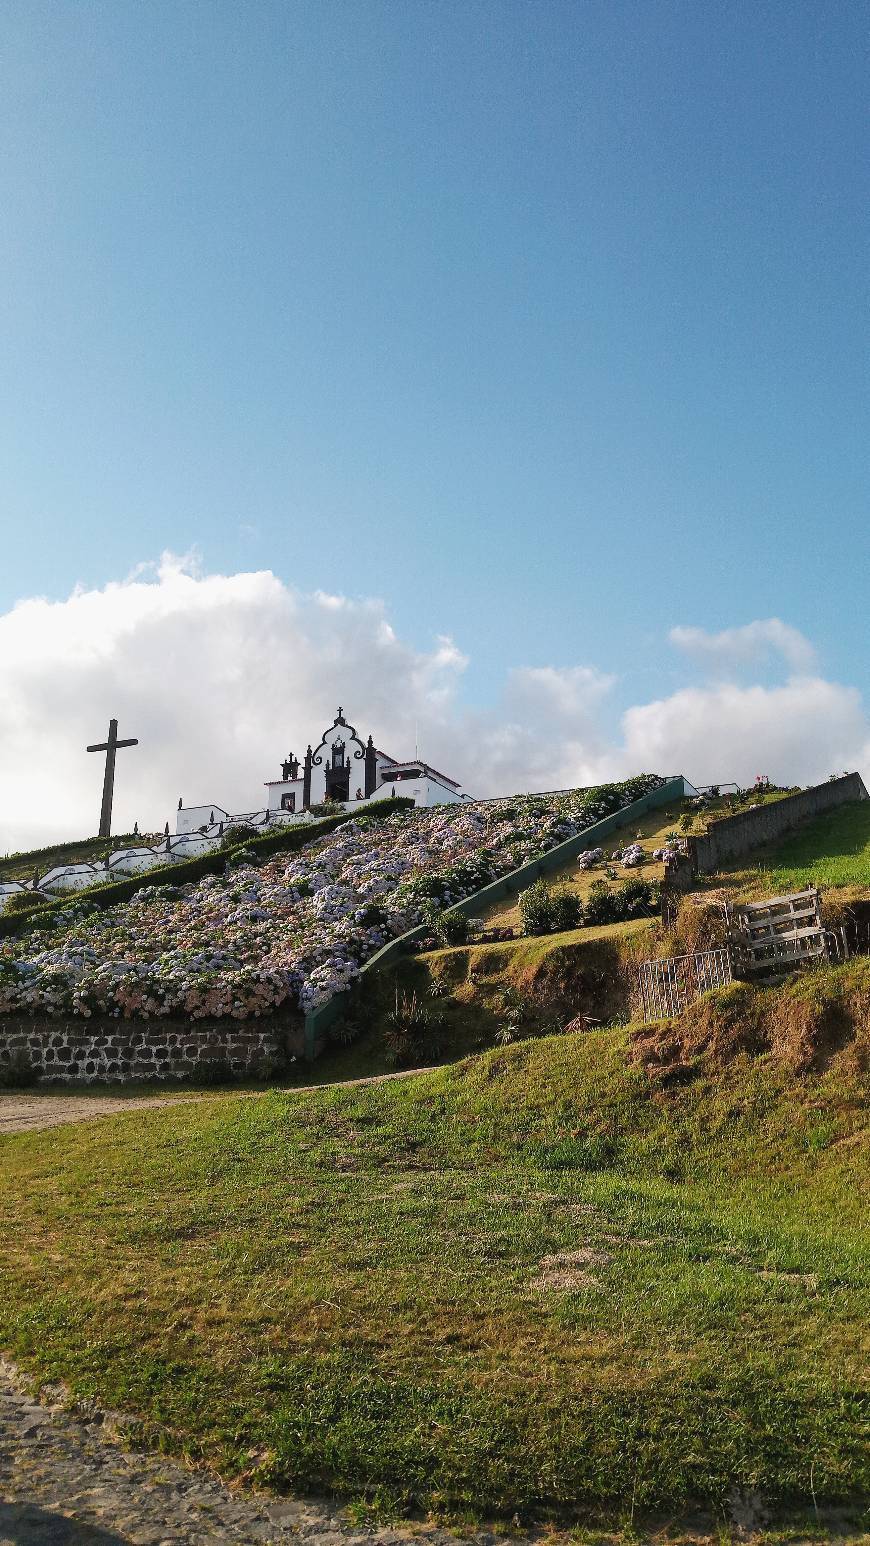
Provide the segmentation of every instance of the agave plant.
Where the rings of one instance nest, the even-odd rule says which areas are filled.
[[[395,1066],[413,1066],[439,1054],[441,1043],[440,1033],[441,1025],[440,1019],[434,1016],[415,991],[408,993],[396,987],[394,1008],[389,1012],[384,1032],[384,1044],[389,1062]]]

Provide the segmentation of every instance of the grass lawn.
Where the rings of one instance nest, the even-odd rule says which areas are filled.
[[[695,1498],[721,1506],[734,1486],[809,1504],[847,1499],[867,1488],[868,1249],[866,1233],[866,1090],[844,1064],[799,1079],[764,1057],[742,1059],[670,1093],[657,1092],[626,1056],[626,1031],[529,1040],[408,1081],[350,1089],[218,1099],[0,1140],[0,1344],[27,1366],[136,1416],[150,1441],[269,1484],[461,1516],[677,1512]]]
[[[712,883],[721,884],[723,877],[728,877],[741,892],[772,894],[795,891],[810,886],[825,888],[855,887],[870,890],[870,800],[845,804],[815,819],[793,833],[759,851],[751,867],[743,861],[722,872]]]

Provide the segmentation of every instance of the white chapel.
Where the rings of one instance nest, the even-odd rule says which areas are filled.
[[[334,720],[314,748],[309,744],[302,761],[291,752],[282,762],[280,779],[266,780],[267,795],[265,809],[232,815],[215,802],[193,806],[179,805],[176,815],[176,834],[212,831],[229,823],[309,820],[318,807],[327,802],[351,809],[359,803],[399,796],[410,798],[421,807],[467,800],[458,782],[417,757],[402,762],[376,747],[371,733],[364,742],[340,706]]]

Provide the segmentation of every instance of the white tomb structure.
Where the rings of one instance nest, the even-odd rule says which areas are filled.
[[[266,781],[267,798],[265,810],[232,814],[214,802],[186,808],[180,801],[176,816],[176,835],[196,835],[210,837],[235,824],[265,825],[272,821],[294,822],[310,820],[314,811],[326,802],[351,810],[366,802],[399,796],[412,799],[421,807],[467,800],[458,782],[418,758],[401,762],[376,747],[370,734],[365,744],[346,718],[340,705],[334,721],[313,750],[310,743],[302,762],[291,753],[282,763],[280,779]]]

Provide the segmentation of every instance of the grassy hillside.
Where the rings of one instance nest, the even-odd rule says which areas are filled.
[[[751,866],[742,861],[722,872],[741,893],[776,894],[813,886],[836,888],[853,887],[870,891],[870,801],[860,801],[843,805],[815,819],[793,833],[759,851]]]
[[[638,877],[660,884],[666,871],[663,862],[652,860],[652,852],[666,846],[668,840],[688,834],[697,836],[705,832],[710,823],[741,808],[724,795],[697,810],[690,799],[677,801],[667,809],[653,811],[640,817],[622,832],[614,835],[605,845],[605,861],[586,871],[579,870],[576,857],[548,876],[548,881],[555,885],[564,885],[585,903],[594,884],[603,878],[608,867],[616,870],[618,881]],[[513,896],[495,904],[482,915],[488,927],[511,927],[521,930],[521,919],[517,897]],[[633,840],[641,841],[648,857],[640,869],[623,870],[618,861],[608,866],[609,855]],[[753,803],[768,804],[786,797],[790,790],[774,790],[753,797]],[[684,817],[689,826],[680,825]]]
[[[664,863],[651,860],[653,850],[663,847],[669,835],[679,831],[679,822],[684,802],[678,802],[667,811],[654,811],[637,819],[630,828],[614,835],[605,846],[606,855],[622,847],[629,841],[640,840],[650,858],[639,870],[623,870],[618,863],[609,867],[616,869],[620,881],[639,875],[646,880],[660,882],[664,875]],[[580,870],[575,857],[560,869],[551,873],[546,879],[554,885],[563,885],[576,893],[585,904],[593,884],[604,877],[605,867],[599,864],[587,871]],[[521,931],[522,922],[517,898],[515,894],[495,904],[483,914],[487,927],[512,927]],[[701,830],[701,818],[696,818],[697,830]]]
[[[526,1041],[399,1084],[229,1098],[0,1141],[0,1342],[27,1364],[137,1415],[151,1440],[265,1482],[462,1514],[680,1510],[695,1498],[722,1505],[735,1486],[818,1506],[855,1495],[870,1484],[866,1386],[870,1267],[866,1228],[866,1037],[870,968],[855,962],[847,971],[820,974],[811,1041],[832,996],[852,1006],[852,1020],[834,1040],[821,1034],[799,1073],[780,1049],[703,1053],[690,1082],[667,1089],[644,1073],[631,1032],[611,1030]]]
[[[0,858],[0,881],[30,881],[35,871],[43,875],[56,866],[87,862],[100,863],[109,855],[127,844],[156,843],[163,835],[149,837],[131,833],[116,835],[110,838],[92,837],[52,845],[39,849],[14,853]]]
[[[655,922],[642,920],[492,944],[445,948],[405,957],[375,974],[366,974],[352,997],[346,1016],[332,1029],[330,1051],[314,1066],[317,1077],[334,1079],[388,1071],[395,1066],[422,1066],[460,1058],[490,1046],[559,1030],[581,1013],[599,1021],[628,1020],[630,1009],[630,981],[627,966],[634,958],[650,954]],[[396,1058],[391,1052],[388,1032],[397,1007],[406,1012],[412,1003],[422,1021],[414,1056]]]

